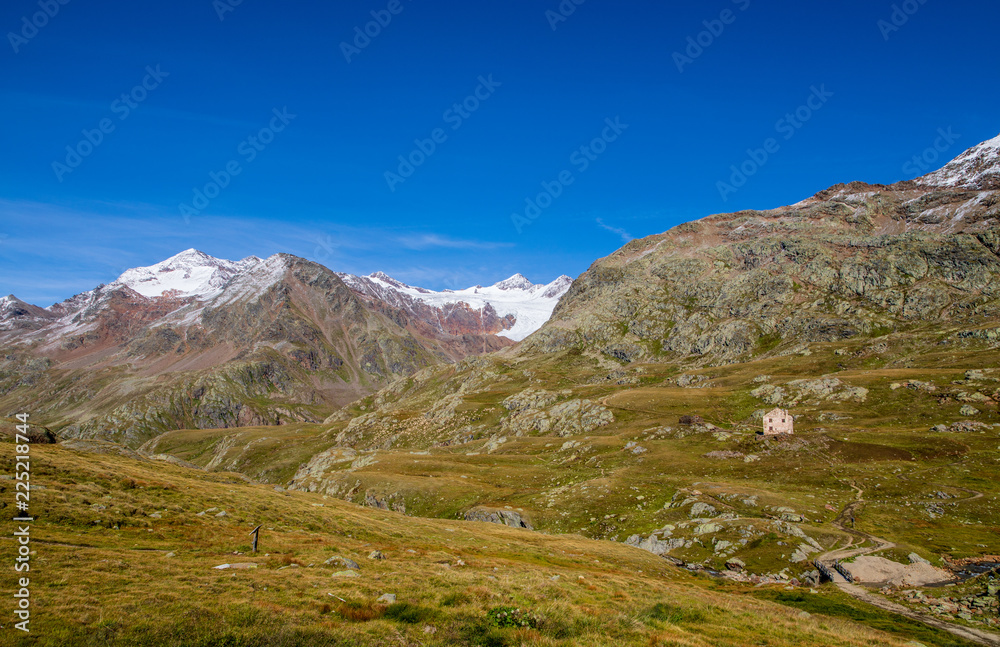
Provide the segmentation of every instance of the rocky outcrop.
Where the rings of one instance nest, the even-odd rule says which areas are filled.
[[[483,508],[479,507],[468,511],[463,515],[466,521],[476,521],[504,525],[511,527],[533,530],[531,523],[519,513],[508,509],[499,509]]]
[[[29,442],[35,444],[54,444],[59,442],[59,437],[50,430],[42,426],[31,423],[30,421],[26,424],[14,419],[5,419],[0,419],[0,439],[4,442],[9,442],[13,444],[17,436],[20,435],[28,438]]]
[[[752,396],[770,405],[796,406],[805,401],[816,403],[823,401],[864,403],[867,399],[869,392],[867,388],[850,386],[836,378],[823,378],[808,380],[797,380],[791,381],[781,386],[765,383],[750,392]]]
[[[503,405],[511,414],[501,422],[501,429],[505,432],[517,437],[535,434],[544,435],[551,434],[562,437],[589,433],[614,421],[614,414],[603,406],[584,399],[567,400],[556,404],[560,397],[565,397],[566,393],[558,394],[542,390],[533,390],[529,389],[504,400]]]

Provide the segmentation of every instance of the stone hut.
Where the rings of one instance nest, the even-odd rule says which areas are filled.
[[[793,417],[788,411],[780,408],[775,408],[769,412],[765,413],[763,419],[763,434],[766,436],[786,434],[794,434]]]

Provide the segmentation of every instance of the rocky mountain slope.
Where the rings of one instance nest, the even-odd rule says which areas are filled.
[[[29,407],[65,436],[106,437],[137,444],[158,433],[176,428],[221,428],[322,420],[331,410],[421,368],[504,347],[513,342],[495,334],[505,329],[489,305],[478,309],[479,325],[462,326],[460,312],[471,313],[470,306],[427,306],[383,292],[387,300],[348,287],[338,275],[317,264],[283,254],[264,260],[252,257],[236,262],[217,259],[190,249],[153,266],[129,270],[115,281],[43,310],[10,296],[0,301],[0,346],[8,349],[0,365],[0,401]],[[552,307],[558,296],[526,285],[517,289],[519,296]],[[503,319],[508,330],[523,324],[514,312]],[[361,280],[347,277],[356,286]]]
[[[799,204],[779,209],[712,216],[630,244],[596,263],[577,280],[546,326],[516,351],[521,356],[578,349],[624,365],[637,361],[677,361],[705,365],[744,360],[772,352],[788,344],[835,341],[925,326],[961,327],[976,335],[1000,316],[1000,231],[1000,192],[994,189],[971,189],[972,184],[988,186],[999,164],[992,141],[965,153],[960,159],[991,160],[990,165],[957,163],[919,181],[884,186],[855,183],[835,186]],[[967,180],[959,180],[948,168],[965,168]]]
[[[411,514],[509,519],[515,514],[535,528],[633,543],[690,565],[768,578],[811,577],[811,559],[851,535],[839,518],[857,513],[859,528],[936,559],[1000,552],[987,527],[1000,521],[988,505],[998,473],[991,457],[1000,420],[1000,196],[987,186],[996,162],[990,141],[964,154],[952,167],[970,175],[954,183],[929,177],[887,186],[855,182],[830,188],[798,204],[768,211],[715,215],[636,242],[595,263],[569,290],[546,325],[515,347],[443,367],[428,367],[327,418],[312,446],[319,451],[291,477],[291,486]],[[794,439],[757,440],[761,413],[774,405],[792,407],[798,433]],[[881,487],[879,500],[861,502],[851,484],[861,489]],[[935,492],[960,501],[938,505]]]

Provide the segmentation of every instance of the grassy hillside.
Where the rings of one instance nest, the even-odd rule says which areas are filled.
[[[59,646],[226,645],[230,646],[357,645],[657,645],[692,646],[781,645],[902,646],[916,639],[926,645],[962,645],[941,633],[877,612],[866,611],[834,590],[798,594],[783,587],[738,588],[684,572],[641,550],[573,535],[553,536],[487,524],[411,518],[395,513],[361,508],[316,494],[283,491],[222,473],[212,473],[113,455],[83,454],[55,445],[33,445],[32,531],[32,632],[17,638],[18,644]],[[260,554],[250,554],[248,530],[263,523]],[[12,481],[0,481],[0,496],[7,507],[13,499]],[[325,562],[335,555],[358,562],[360,571]],[[223,563],[254,563],[254,570],[213,569]],[[11,472],[11,443],[3,444],[4,473]],[[397,595],[395,604],[376,602],[385,592]],[[0,542],[10,559],[13,541]],[[386,559],[367,559],[377,549]]]

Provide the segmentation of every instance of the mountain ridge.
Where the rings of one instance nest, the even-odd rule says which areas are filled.
[[[516,315],[498,316],[489,304],[476,310],[442,293],[406,287],[409,292],[455,302],[444,307],[424,306],[418,299],[394,304],[354,289],[328,268],[288,254],[228,262],[191,248],[149,267],[128,269],[117,280],[43,309],[9,296],[0,301],[0,345],[9,351],[0,363],[0,401],[30,402],[64,436],[109,438],[136,445],[161,432],[182,427],[231,427],[321,421],[334,409],[421,368],[503,348],[515,342],[497,334],[517,325]],[[407,302],[423,306],[407,309]]]

